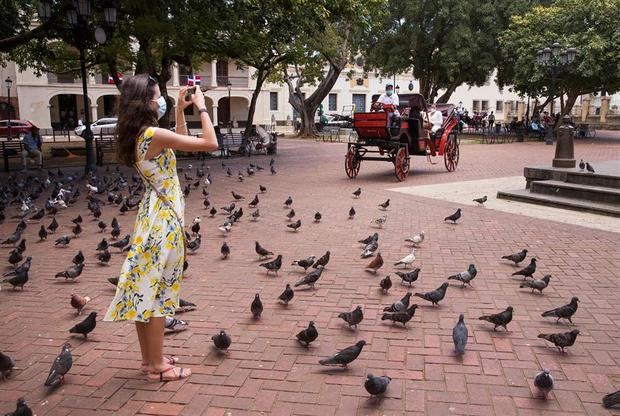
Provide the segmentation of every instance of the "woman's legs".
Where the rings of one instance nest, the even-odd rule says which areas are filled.
[[[149,362],[147,354],[146,326],[146,323],[136,321],[135,323],[136,327],[136,331],[138,336],[140,347],[142,359],[142,363],[148,365]]]

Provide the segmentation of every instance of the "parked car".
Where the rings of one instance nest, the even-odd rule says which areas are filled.
[[[23,139],[26,133],[31,131],[34,126],[30,121],[24,120],[11,120],[11,137],[16,138]],[[0,137],[8,137],[9,130],[8,126],[9,120],[0,120]]]
[[[91,130],[95,136],[99,135],[103,129],[103,134],[108,133],[112,134],[113,131],[116,127],[117,122],[117,118],[103,118],[91,123]],[[85,130],[85,125],[80,125],[74,129],[75,133],[79,136],[82,136]]]

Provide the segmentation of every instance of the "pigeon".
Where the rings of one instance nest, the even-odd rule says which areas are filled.
[[[484,206],[484,204],[487,200],[487,196],[485,194],[483,197],[479,198],[473,199],[473,202],[477,202],[480,206]]]
[[[371,224],[377,227],[382,228],[383,226],[387,221],[387,216],[384,215],[384,216],[374,218],[371,220]]]
[[[590,173],[595,173],[595,171],[593,167],[587,162],[586,163],[586,170]]]
[[[110,261],[111,257],[111,255],[109,251],[108,250],[104,250],[99,252],[98,252],[96,256],[100,264],[104,265],[108,263]]]
[[[22,261],[23,257],[24,256],[20,253],[22,252],[16,248],[17,249],[12,250],[9,256],[8,261],[14,268],[17,264]]]
[[[384,293],[387,293],[390,288],[392,287],[392,282],[389,275],[380,281],[380,287]]]
[[[367,245],[373,242],[378,243],[379,236],[378,233],[374,233],[366,238],[358,241],[360,243]]]
[[[44,384],[47,387],[55,387],[63,383],[65,376],[71,368],[73,363],[72,355],[70,349],[70,344],[65,343],[62,348],[61,352],[56,358],[52,364],[50,371],[46,380]]]
[[[382,267],[384,263],[384,261],[382,257],[380,252],[378,252],[376,256],[365,268],[365,269],[369,269],[373,271],[376,275],[378,269]]]
[[[117,239],[120,235],[121,231],[120,227],[115,227],[113,226],[111,231],[111,235],[112,239]]]
[[[261,185],[259,185],[259,189],[261,193],[264,193],[268,190],[267,189],[265,186]]]
[[[192,234],[195,236],[199,234],[200,230],[200,217],[196,217],[191,227]]]
[[[214,217],[217,212],[217,209],[214,207],[212,207],[210,211],[210,213],[209,211],[211,217]]]
[[[401,285],[405,282],[409,283],[409,287],[411,287],[413,282],[414,282],[418,279],[421,269],[416,267],[413,271],[405,273],[397,271],[395,272],[401,279]]]
[[[101,251],[106,250],[109,248],[109,244],[107,240],[104,237],[98,244],[96,248],[97,251]]]
[[[29,279],[28,270],[22,270],[18,272],[16,268],[16,272],[15,276],[3,279],[0,283],[8,283],[12,285],[14,291],[18,286],[23,290],[25,285]]]
[[[502,255],[502,259],[505,259],[513,262],[515,266],[517,265],[525,259],[527,255],[528,251],[527,249],[523,249],[521,252],[509,255],[503,256]]]
[[[256,293],[253,301],[251,304],[251,312],[254,318],[255,319],[256,319],[260,318],[263,311],[263,306],[262,302],[258,293]]]
[[[231,191],[233,198],[238,201],[239,200],[245,199],[243,198],[245,197],[241,195],[236,193],[233,191]]]
[[[270,169],[270,173],[273,175],[275,175],[277,172],[275,168],[273,167],[275,166],[271,166]]]
[[[286,305],[292,300],[294,296],[294,292],[290,286],[287,282],[285,290],[282,293],[278,298],[278,300],[282,302]]]
[[[165,332],[169,334],[181,332],[187,329],[189,325],[187,321],[180,320],[172,317],[166,317],[164,326]]]
[[[179,301],[179,305],[180,306],[175,309],[175,313],[183,313],[192,311],[196,309],[196,304],[193,303],[180,298]]]
[[[292,229],[296,232],[301,226],[301,221],[299,218],[296,222],[289,224],[287,224],[287,227]]]
[[[87,296],[84,297],[76,294],[72,294],[70,303],[73,308],[77,310],[77,315],[81,314],[83,309],[87,303],[91,300],[91,298]]]
[[[460,313],[458,322],[453,329],[452,335],[455,348],[455,351],[460,355],[464,355],[466,345],[468,340],[468,330],[464,322],[464,314]]]
[[[307,328],[299,332],[296,336],[298,342],[304,344],[307,349],[311,343],[316,340],[318,336],[318,332],[316,329],[314,321],[310,321]]]
[[[19,274],[19,273],[28,272],[30,269],[32,261],[32,257],[28,256],[24,262],[20,265],[15,268],[11,271],[4,273],[3,276],[15,276]]]
[[[69,330],[70,333],[81,334],[87,339],[87,335],[95,329],[96,325],[96,320],[97,312],[91,312],[86,318],[85,320],[77,324]]]
[[[262,247],[258,241],[255,241],[255,250],[256,252],[259,256],[259,258],[266,258],[264,257],[272,256],[274,253]]]
[[[227,259],[230,254],[230,248],[226,242],[223,242],[223,243],[220,250],[223,259]]]
[[[15,360],[11,357],[1,352],[0,353],[0,379],[5,380],[12,372],[16,364]]]
[[[512,276],[516,276],[519,275],[524,276],[524,280],[528,277],[534,277],[532,276],[536,270],[536,258],[532,258],[530,264],[524,268],[516,272],[512,273]]]
[[[584,161],[582,160],[584,159],[580,159],[579,166],[579,168],[582,172],[584,170],[586,166]]]
[[[289,221],[290,221],[294,218],[296,214],[294,209],[291,209],[287,214],[286,216],[288,220]]]
[[[305,271],[314,264],[316,257],[314,255],[307,258],[293,261],[294,262],[290,265],[296,265],[303,268],[305,273]]]
[[[349,219],[353,219],[355,217],[356,213],[355,209],[353,208],[355,207],[351,207],[348,213],[348,217]]]
[[[323,266],[323,268],[325,268],[329,262],[330,258],[330,251],[328,250],[327,252],[314,263],[312,267],[314,268],[318,268],[319,266]]]
[[[41,241],[46,240],[48,235],[48,234],[47,230],[46,230],[44,225],[41,225],[40,230],[39,229],[38,235]]]
[[[274,158],[272,157],[270,161],[270,166],[274,166],[275,162]]]
[[[18,399],[16,404],[16,408],[14,412],[8,413],[4,416],[33,416],[34,414],[32,410],[27,404],[24,398],[23,397]]]
[[[444,282],[440,287],[435,290],[429,292],[419,293],[415,293],[414,295],[433,303],[431,305],[437,305],[445,297],[446,291],[448,287],[448,283]]]
[[[82,219],[81,215],[78,215],[77,217],[71,220],[71,222],[72,222],[77,225],[77,224],[81,224],[83,221],[83,217]]]
[[[534,381],[534,386],[537,388],[543,399],[546,399],[549,393],[553,390],[554,384],[554,380],[550,373],[548,369],[544,369],[536,375]]]
[[[84,267],[84,263],[80,263],[72,266],[67,269],[67,270],[60,272],[56,273],[55,278],[60,277],[64,277],[66,281],[68,279],[72,279],[74,280],[81,275],[82,271]]]
[[[109,244],[112,247],[118,248],[122,251],[129,243],[130,239],[130,234],[126,234],[124,238],[122,239]]]
[[[448,280],[457,280],[462,282],[462,287],[465,287],[465,284],[472,286],[471,281],[475,278],[477,274],[477,270],[474,264],[470,264],[467,270],[463,272],[448,277]]]
[[[390,320],[394,323],[399,322],[406,326],[406,323],[410,321],[413,317],[418,306],[417,304],[413,304],[404,311],[396,312],[391,312],[383,313],[381,320]]]
[[[208,209],[211,205],[211,204],[208,198],[204,197],[206,198],[203,201],[204,209]]]
[[[620,390],[617,391],[606,395],[605,395],[602,400],[603,405],[605,408],[609,408],[620,405]]]
[[[361,306],[357,306],[353,311],[339,314],[338,317],[344,320],[348,324],[350,329],[354,325],[357,329],[357,325],[363,320],[363,312]]]
[[[260,213],[259,209],[256,209],[250,214],[252,219],[252,221],[258,221],[256,220],[260,217]]]
[[[230,232],[232,228],[232,224],[231,223],[227,221],[222,225],[218,227],[218,230],[225,234]]]
[[[59,245],[64,248],[65,247],[69,244],[72,238],[72,237],[65,235],[55,240],[55,246],[59,246]]]
[[[53,217],[51,222],[49,226],[48,224],[47,230],[52,233],[56,233],[55,232],[59,226],[59,225],[55,217]]]
[[[424,241],[425,235],[424,231],[421,231],[420,233],[412,237],[407,238],[403,241],[410,242],[416,247],[418,246]]]
[[[486,315],[479,317],[479,320],[487,321],[494,324],[494,332],[499,326],[503,327],[507,332],[507,324],[511,322],[513,314],[513,306],[508,306],[505,310],[501,312],[496,314]]]
[[[10,244],[14,245],[19,241],[21,237],[22,231],[23,230],[19,229],[18,230],[6,239],[0,243],[0,244],[4,245],[6,244]]]
[[[387,210],[390,204],[390,199],[387,199],[386,201],[378,205],[382,210]]]
[[[294,285],[296,287],[298,287],[302,285],[307,285],[313,288],[315,284],[321,276],[322,273],[324,269],[324,266],[320,265],[319,265],[316,270],[314,270],[309,273]]]
[[[362,340],[351,346],[346,348],[340,351],[333,356],[326,359],[319,360],[319,364],[324,365],[340,365],[346,368],[348,364],[354,361],[360,354],[363,348],[366,344],[366,342]]]
[[[251,208],[255,208],[258,205],[259,201],[258,195],[255,195],[254,199],[249,203],[249,207]]]
[[[579,298],[573,296],[570,303],[562,306],[542,313],[542,317],[557,317],[556,324],[561,319],[567,319],[572,325],[572,316],[577,312],[578,306]]]
[[[546,340],[552,343],[563,353],[565,352],[565,347],[569,347],[574,345],[577,337],[581,332],[577,329],[571,330],[573,331],[563,333],[543,334],[539,334],[538,337]]]
[[[211,338],[213,342],[216,349],[225,351],[230,347],[231,343],[231,337],[223,330],[222,330],[217,334],[212,336]]]
[[[456,212],[453,214],[444,218],[444,221],[448,221],[448,220],[453,222],[453,224],[456,224],[457,220],[459,220],[461,217],[461,210],[459,207]]]
[[[291,196],[287,196],[289,197],[285,200],[284,205],[285,208],[289,208],[292,205],[293,201],[292,197]]]
[[[355,198],[359,198],[362,192],[361,188],[359,186],[352,194]]]
[[[412,265],[416,258],[415,253],[415,249],[412,249],[410,254],[409,254],[403,258],[394,263],[394,266],[403,265],[404,265],[406,269],[409,265]]]
[[[267,275],[271,271],[275,272],[276,276],[278,271],[281,268],[282,264],[282,255],[278,255],[275,259],[269,262],[259,264],[260,267],[264,267],[267,271]]]
[[[322,218],[322,214],[321,213],[317,211],[314,216],[314,219],[316,223],[320,222]]]
[[[80,224],[80,222],[73,227],[72,228],[72,232],[74,235],[74,237],[78,237],[82,232],[82,228]]]
[[[15,250],[19,251],[20,255],[21,254],[26,251],[26,240],[24,239],[23,238],[17,246],[16,246]]]
[[[410,300],[412,293],[408,292],[403,298],[389,306],[390,307],[386,307],[382,310],[385,312],[401,312],[406,311],[409,306]]]
[[[195,252],[200,248],[201,244],[201,236],[199,233],[194,240],[187,242],[187,246],[186,244],[187,249],[190,253],[194,253]]]
[[[374,255],[375,252],[378,248],[378,240],[371,240],[364,248],[361,253],[360,256],[362,258],[366,258]]]
[[[117,286],[119,281],[119,277],[112,277],[107,279],[112,285]]]
[[[371,374],[368,374],[366,380],[364,384],[365,389],[371,396],[375,396],[382,395],[386,392],[388,386],[392,378],[388,376],[384,376],[376,377]]]
[[[551,275],[546,275],[541,279],[536,279],[529,281],[524,281],[520,284],[520,288],[531,288],[533,293],[535,289],[536,290],[537,290],[542,294],[544,289],[549,285],[549,280],[550,282]]]
[[[226,212],[226,213],[231,214],[235,208],[235,204],[234,202],[229,205],[224,207],[222,207],[220,208]]]

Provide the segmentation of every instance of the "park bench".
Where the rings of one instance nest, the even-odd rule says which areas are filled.
[[[229,157],[231,151],[239,153],[245,153],[243,135],[239,133],[230,132],[223,135],[222,143],[219,149],[221,153],[221,157]]]
[[[116,139],[112,136],[105,136],[101,135],[95,138],[96,162],[98,166],[102,166],[105,154],[110,152],[114,153],[116,150]]]
[[[14,141],[4,141],[0,142],[0,151],[2,158],[4,162],[4,169],[7,173],[10,170],[9,161],[10,158],[21,158],[21,154],[23,149],[22,141],[16,140]]]

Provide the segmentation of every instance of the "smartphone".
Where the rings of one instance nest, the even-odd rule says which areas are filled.
[[[192,87],[190,87],[187,91],[184,99],[186,100],[184,101],[189,101],[191,100],[191,96],[196,93],[196,86]]]

